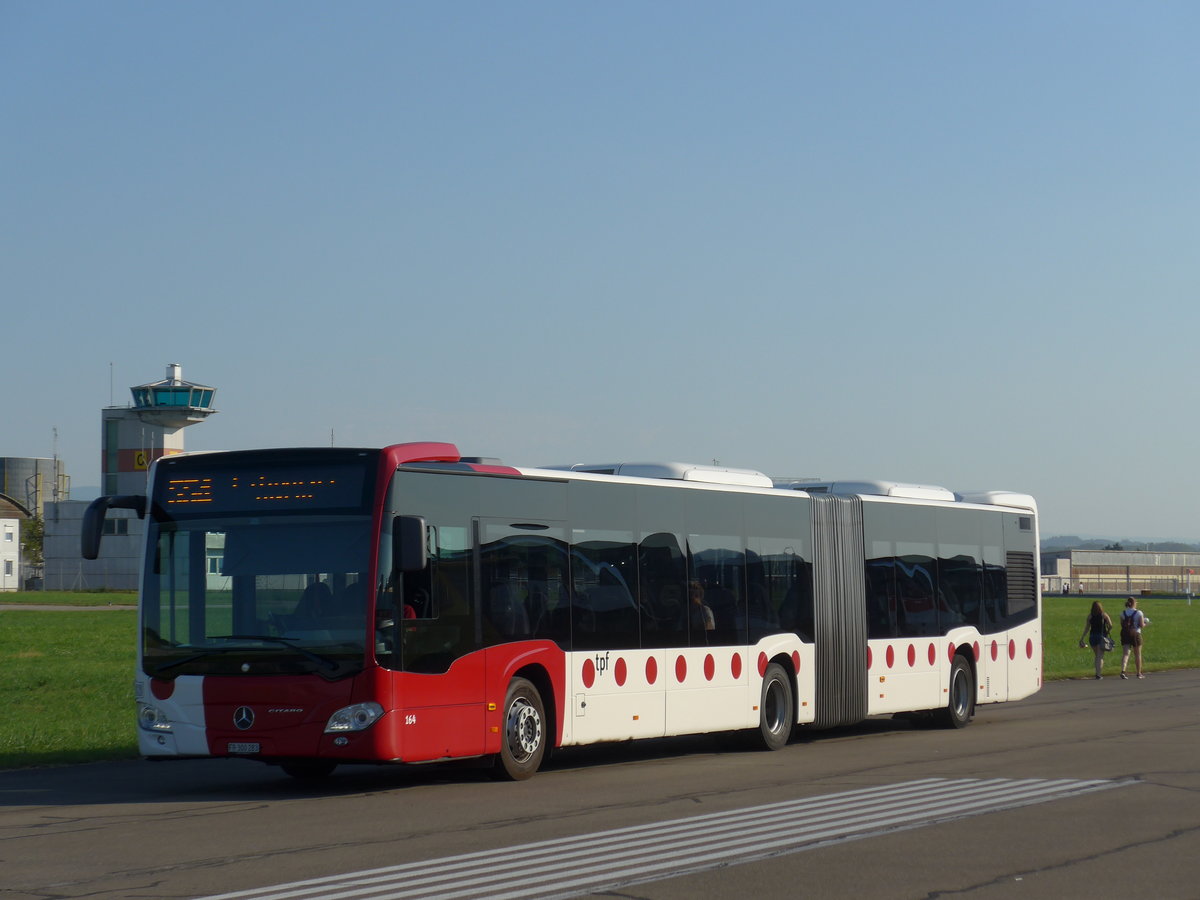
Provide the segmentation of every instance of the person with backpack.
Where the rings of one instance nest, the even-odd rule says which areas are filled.
[[[1136,597],[1128,596],[1120,617],[1120,631],[1122,647],[1121,678],[1127,679],[1126,669],[1131,651],[1135,652],[1136,672],[1139,679],[1143,679],[1142,628],[1151,622],[1137,607]]]
[[[1113,648],[1113,643],[1109,635],[1112,628],[1112,621],[1104,611],[1100,601],[1094,601],[1089,615],[1085,623],[1085,629],[1079,641],[1079,648],[1085,648],[1090,644],[1095,656],[1095,680],[1101,680],[1104,655],[1106,651]]]

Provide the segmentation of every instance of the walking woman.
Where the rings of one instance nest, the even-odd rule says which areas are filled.
[[[1079,647],[1084,648],[1090,644],[1095,656],[1095,679],[1099,681],[1102,677],[1102,671],[1105,652],[1111,648],[1111,641],[1109,637],[1112,627],[1112,622],[1109,616],[1104,612],[1100,601],[1094,601],[1086,621],[1084,630],[1079,642]]]
[[[1143,643],[1142,628],[1151,623],[1143,612],[1137,609],[1137,599],[1131,595],[1125,602],[1125,608],[1121,614],[1121,641],[1122,645],[1121,678],[1127,679],[1126,670],[1131,650],[1134,651],[1137,677],[1140,679],[1144,678],[1142,645]]]

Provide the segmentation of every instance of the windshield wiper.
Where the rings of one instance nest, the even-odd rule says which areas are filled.
[[[240,648],[209,648],[185,657],[161,664],[155,668],[155,673],[160,673],[169,669],[198,660],[210,655],[227,653]]]
[[[236,640],[270,642],[282,645],[299,653],[314,663],[325,666],[331,671],[335,671],[340,667],[340,663],[332,658],[320,655],[290,640],[276,636],[264,635],[255,635],[233,634],[235,635],[213,636],[213,640]],[[227,648],[231,649],[245,649],[243,648]]]
[[[289,640],[269,635],[226,635],[212,637],[211,640],[235,640],[268,642],[282,645],[297,652],[310,661],[332,672],[338,671],[342,666],[337,660],[318,654]],[[232,653],[249,649],[245,647],[208,647],[191,655],[164,663],[156,668],[154,672],[159,673],[203,658],[211,655]]]

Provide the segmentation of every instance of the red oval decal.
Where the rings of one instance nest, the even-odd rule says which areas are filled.
[[[584,660],[582,671],[582,680],[585,687],[590,689],[593,686],[595,678],[595,665],[590,657]]]
[[[685,681],[687,673],[687,664],[685,658],[681,655],[676,658],[675,671],[677,682],[682,683]]]
[[[150,686],[151,692],[156,699],[163,700],[169,699],[173,694],[175,687],[175,681],[171,680],[152,678],[150,681]]]
[[[645,667],[646,677],[647,683],[651,685],[655,684],[657,677],[657,663],[655,657],[652,656],[647,659]]]
[[[740,679],[742,671],[742,661],[739,653],[734,653],[731,659],[731,675],[736,680]]]
[[[627,678],[627,666],[624,658],[618,658],[615,664],[614,671],[615,680],[618,686],[623,686]]]

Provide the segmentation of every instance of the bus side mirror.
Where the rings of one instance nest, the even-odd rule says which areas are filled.
[[[139,518],[144,518],[146,509],[146,497],[142,495],[116,495],[100,497],[92,501],[84,512],[81,529],[81,554],[84,559],[94,560],[98,558],[101,537],[107,510],[111,508],[133,509]]]
[[[392,531],[394,567],[401,572],[418,572],[424,570],[428,563],[428,553],[427,530],[424,518],[419,516],[402,515],[394,518]]]

